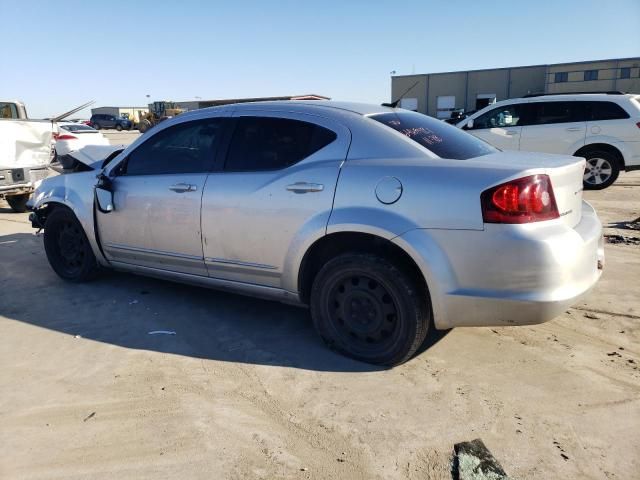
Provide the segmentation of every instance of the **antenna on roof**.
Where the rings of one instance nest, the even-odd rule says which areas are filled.
[[[404,96],[408,93],[419,83],[419,80],[412,85],[404,92],[394,101],[390,103],[383,103],[380,105],[387,107],[396,108],[399,103]]]

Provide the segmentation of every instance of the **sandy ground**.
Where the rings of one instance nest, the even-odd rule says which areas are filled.
[[[89,284],[73,285],[60,281],[46,264],[41,237],[34,236],[25,214],[14,214],[2,203],[0,217],[0,479],[155,479],[169,478],[202,479],[294,478],[333,479],[447,479],[453,443],[480,437],[510,475],[519,479],[640,479],[640,299],[640,246],[619,244],[606,246],[607,266],[601,281],[584,301],[554,321],[533,327],[455,329],[432,337],[429,347],[410,362],[391,370],[381,370],[335,355],[321,344],[304,309],[123,274],[110,273]],[[608,226],[640,217],[640,172],[626,175],[607,191],[586,193]],[[607,227],[607,233],[640,237],[640,232]],[[148,335],[153,330],[175,330],[175,335]]]

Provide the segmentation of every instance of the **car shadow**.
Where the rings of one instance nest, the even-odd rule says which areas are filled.
[[[215,360],[287,367],[320,371],[345,372],[370,372],[384,369],[346,358],[327,349],[315,332],[307,309],[201,288],[117,272],[105,271],[95,281],[79,284],[62,281],[51,269],[44,253],[41,236],[24,233],[0,235],[0,316],[70,335],[123,347]],[[425,351],[448,333],[437,331],[430,335],[420,351]]]

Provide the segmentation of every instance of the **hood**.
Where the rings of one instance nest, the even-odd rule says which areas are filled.
[[[72,151],[64,157],[72,157],[72,161],[68,162],[62,157],[60,157],[60,162],[66,170],[72,168],[75,160],[92,169],[98,169],[103,167],[103,162],[108,158],[114,156],[125,149],[125,145],[88,145],[78,150]]]

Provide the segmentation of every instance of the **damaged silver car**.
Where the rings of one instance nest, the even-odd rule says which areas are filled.
[[[518,325],[544,322],[560,314],[597,282],[604,264],[601,224],[593,208],[581,199],[585,159],[536,153],[502,152],[453,126],[414,112],[381,106],[331,102],[296,101],[237,104],[186,113],[160,124],[124,150],[107,147],[97,155],[74,154],[64,160],[65,174],[43,180],[31,202],[33,226],[44,229],[44,246],[51,266],[63,280],[83,282],[108,268],[309,306],[315,327],[328,346],[356,359],[382,365],[396,365],[409,359],[422,344],[430,328],[446,329],[458,326]]]

